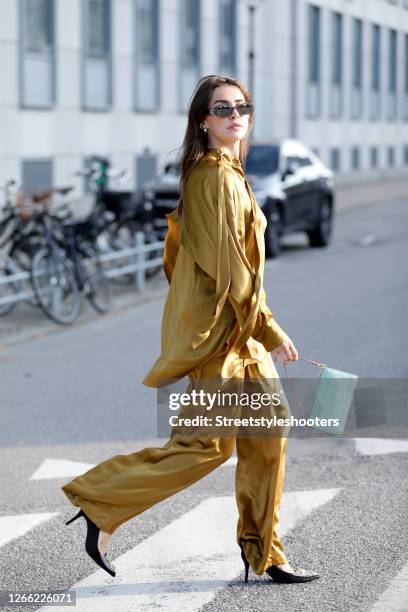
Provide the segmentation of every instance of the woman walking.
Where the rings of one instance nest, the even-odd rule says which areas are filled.
[[[277,323],[267,305],[263,286],[265,217],[257,204],[242,167],[248,148],[248,136],[253,124],[253,105],[249,91],[238,80],[218,75],[210,75],[200,80],[190,102],[187,127],[183,145],[180,205],[167,216],[168,226],[164,248],[163,265],[170,286],[163,312],[161,335],[161,354],[143,380],[144,385],[159,388],[188,375],[191,388],[207,380],[216,385],[235,380],[250,381],[252,389],[270,394],[277,391],[279,380],[270,352],[276,360],[298,360],[298,354],[293,342]],[[236,446],[238,460],[236,472],[236,499],[238,508],[237,541],[248,579],[249,566],[259,575],[265,572],[274,580],[280,582],[307,582],[320,576],[290,567],[278,535],[279,511],[284,478],[287,435],[263,436],[242,435],[235,428],[225,435],[213,430],[210,436],[173,426],[169,441],[162,447],[148,448],[126,455],[117,455],[103,462],[61,487],[70,502],[81,509],[67,524],[83,515],[87,523],[86,551],[97,563],[114,577],[115,568],[105,551],[110,538],[119,526],[161,501],[196,482],[228,459]],[[277,416],[288,416],[288,407],[284,401],[272,409]],[[192,416],[195,412],[192,405],[183,405],[178,417]],[[240,414],[236,405],[230,414]]]

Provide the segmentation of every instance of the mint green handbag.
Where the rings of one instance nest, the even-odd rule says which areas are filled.
[[[290,383],[301,414],[304,419],[315,419],[314,427],[323,431],[336,435],[343,434],[358,378],[359,377],[355,374],[331,368],[325,364],[310,360],[299,356],[299,358],[309,362],[319,367],[321,372],[318,374],[319,382],[313,405],[310,414],[306,417],[300,403],[287,369],[285,360],[284,365],[288,379]],[[324,423],[319,423],[322,419]]]

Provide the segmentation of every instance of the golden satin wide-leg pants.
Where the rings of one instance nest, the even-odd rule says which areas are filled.
[[[80,507],[99,528],[112,535],[122,524],[156,504],[199,480],[226,461],[231,455],[236,444],[238,459],[235,478],[236,498],[239,516],[237,527],[237,541],[242,543],[248,560],[254,572],[260,576],[271,564],[278,564],[287,562],[277,531],[279,523],[279,513],[285,470],[285,457],[288,433],[272,436],[264,435],[257,437],[231,435],[225,436],[184,435],[175,425],[172,430],[170,438],[163,447],[146,448],[127,455],[116,455],[102,462],[64,485],[62,489],[73,505]],[[279,378],[269,352],[262,362],[242,364],[242,378],[251,380],[251,389],[254,380],[259,392],[274,393],[278,388]],[[216,379],[221,370],[223,355],[218,355],[189,373],[190,385],[197,379]],[[288,407],[283,402],[274,408],[276,416],[288,417]],[[181,407],[178,416],[192,416],[191,405]]]

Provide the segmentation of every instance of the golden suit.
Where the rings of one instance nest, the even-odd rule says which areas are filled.
[[[161,330],[161,354],[142,381],[145,385],[157,388],[188,376],[190,385],[202,379],[210,379],[222,386],[232,379],[249,380],[260,390],[270,393],[279,390],[284,398],[276,369],[269,353],[287,337],[274,318],[266,303],[266,295],[263,287],[265,218],[246,179],[239,160],[212,147],[189,174],[179,206],[167,216],[168,226],[164,247],[163,266],[170,286],[164,307]],[[241,541],[253,570],[260,575],[269,565],[287,562],[277,533],[279,509],[284,478],[287,435],[264,436],[236,435],[236,431],[227,436],[187,435],[174,426],[170,438],[163,447],[146,448],[128,455],[116,455],[65,484],[62,489],[73,505],[80,507],[104,532],[113,533],[123,523],[200,479],[227,460],[236,446],[238,462],[236,472],[236,497],[238,509],[237,542]],[[287,404],[284,400],[273,412],[278,416],[288,416]],[[193,406],[182,406],[179,416],[194,414]],[[239,414],[239,407],[234,407],[234,416]]]

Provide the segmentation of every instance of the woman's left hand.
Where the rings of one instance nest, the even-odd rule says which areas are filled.
[[[291,339],[289,337],[283,342],[276,348],[272,351],[272,355],[276,364],[278,362],[280,357],[282,360],[282,362],[287,361],[294,361],[298,360],[298,353]]]

